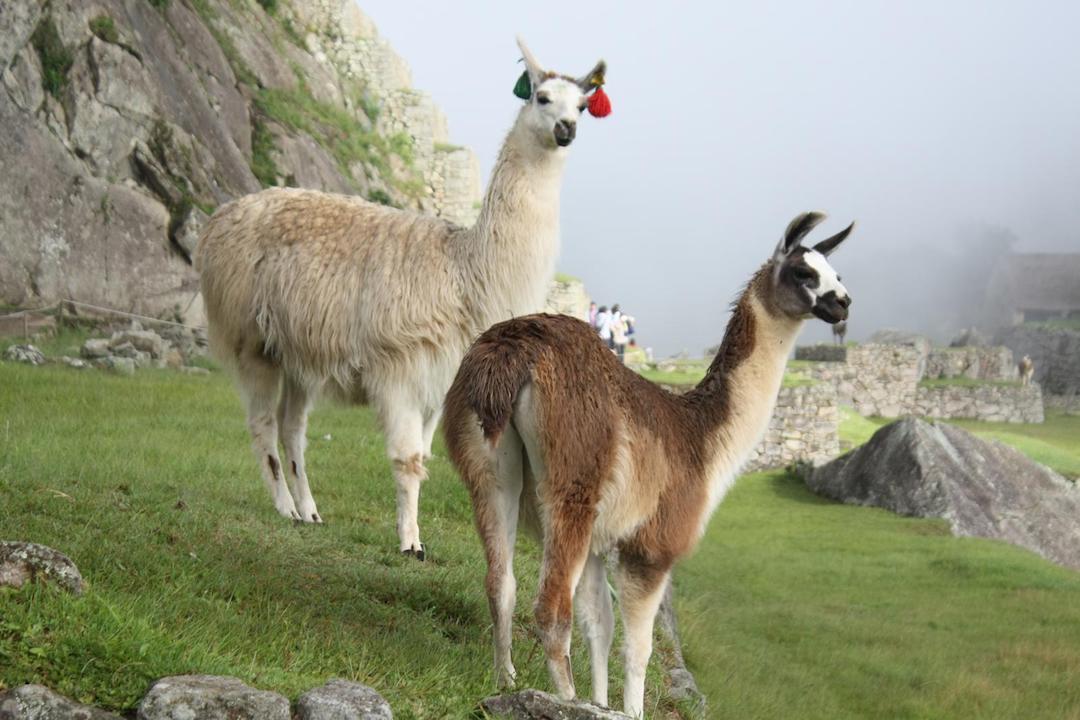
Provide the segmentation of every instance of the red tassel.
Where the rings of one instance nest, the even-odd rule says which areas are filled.
[[[591,94],[588,104],[588,110],[591,115],[598,118],[602,118],[607,116],[611,113],[612,109],[610,100],[601,87],[597,87],[595,91]]]

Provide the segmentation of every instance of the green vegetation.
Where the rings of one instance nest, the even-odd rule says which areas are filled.
[[[92,18],[89,22],[89,27],[92,33],[100,39],[111,44],[116,44],[119,40],[119,35],[112,17],[106,14],[102,14]]]
[[[580,279],[567,273],[563,272],[556,272],[554,278],[556,282],[565,283],[580,282]]]
[[[280,172],[274,160],[273,155],[275,148],[273,136],[260,113],[253,113],[251,118],[252,132],[252,157],[250,165],[252,172],[264,187],[269,187],[277,185]]]
[[[1080,331],[1080,317],[1059,318],[1042,321],[1029,321],[1024,323],[1025,325],[1040,328],[1054,330],[1059,329]]]
[[[664,371],[655,366],[639,371],[642,376],[654,382],[672,386],[694,386],[704,378],[712,358],[688,360],[671,360],[663,361],[664,366],[671,365],[673,369]],[[793,371],[793,363],[789,363],[788,370],[785,374],[782,383],[782,387],[789,388],[815,385],[818,381],[795,368]]]
[[[944,521],[906,518],[877,509],[843,505],[816,497],[791,473],[775,472],[744,476],[718,510],[698,550],[675,574],[685,657],[710,702],[710,718],[798,718],[802,720],[854,718],[1076,718],[1080,712],[1080,575],[1006,544],[979,539],[950,537]]]
[[[257,0],[258,4],[269,14],[273,14],[276,12],[278,5],[278,0]]]
[[[434,143],[434,150],[437,152],[442,152],[446,153],[453,152],[460,150],[465,149],[464,146],[446,143]]]
[[[44,89],[55,98],[59,99],[68,82],[68,73],[74,61],[73,53],[64,44],[51,15],[46,15],[40,22],[31,37],[31,43],[37,54],[42,67],[42,84]]]
[[[91,587],[81,599],[44,586],[0,591],[0,688],[37,681],[82,701],[120,710],[133,708],[153,678],[188,672],[235,675],[258,687],[280,691],[291,698],[336,676],[371,684],[390,700],[396,718],[466,718],[479,699],[493,693],[489,614],[483,588],[485,566],[466,494],[438,443],[420,505],[430,561],[420,564],[397,553],[392,475],[371,411],[328,406],[311,414],[308,464],[325,526],[293,525],[275,514],[253,459],[239,400],[225,375],[194,376],[147,370],[126,378],[99,372],[0,363],[0,524],[3,539],[25,539],[57,547],[76,561]],[[549,688],[543,653],[537,646],[531,612],[540,560],[536,544],[523,538],[516,556],[519,587],[514,656],[523,686]],[[588,664],[582,640],[575,637],[573,661],[580,693],[588,694]],[[662,676],[654,662],[649,677],[650,717],[658,708]],[[621,663],[612,652],[612,698],[621,697]]]
[[[962,376],[938,378],[925,378],[919,381],[919,386],[928,388],[947,387],[962,387],[995,386],[1007,387],[1020,385],[1020,381],[974,379]]]
[[[302,83],[294,90],[261,88],[254,101],[257,111],[291,129],[307,133],[329,151],[346,177],[351,177],[353,164],[360,162],[374,166],[383,178],[394,183],[396,189],[410,195],[416,195],[421,191],[422,183],[419,179],[404,181],[396,179],[388,160],[391,154],[398,155],[408,167],[413,162],[411,138],[399,134],[388,139],[373,130],[364,130],[347,111],[315,100],[306,86]]]

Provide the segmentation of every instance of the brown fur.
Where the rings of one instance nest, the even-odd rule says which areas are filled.
[[[549,668],[560,695],[574,695],[567,657],[574,592],[586,565],[610,550],[617,550],[621,608],[627,631],[627,688],[635,675],[638,695],[627,694],[626,706],[638,712],[644,667],[651,649],[651,627],[660,595],[673,564],[694,548],[710,515],[766,428],[794,339],[813,306],[797,304],[806,295],[793,276],[793,266],[806,263],[799,241],[824,216],[808,213],[792,222],[776,255],[755,274],[736,303],[719,350],[704,379],[690,392],[678,397],[623,366],[586,323],[561,315],[529,315],[494,325],[479,337],[465,356],[446,398],[444,431],[449,454],[470,494],[489,569],[486,585],[495,625],[497,669],[512,676],[508,606],[514,591],[506,572],[512,560],[515,519],[507,504],[513,496],[523,518],[534,513],[540,520],[544,557],[536,610]],[[838,311],[844,318],[850,298],[845,293]]]

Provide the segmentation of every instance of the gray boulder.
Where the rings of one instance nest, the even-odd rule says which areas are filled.
[[[121,720],[120,716],[74,702],[45,687],[38,685],[23,685],[0,694],[0,720]]]
[[[1058,564],[1080,570],[1080,487],[1002,443],[984,441],[963,430],[944,423],[931,424],[918,419],[905,419],[880,428],[865,445],[825,465],[807,470],[804,480],[813,492],[848,503],[881,507],[900,514],[921,517],[939,517],[948,520],[954,535],[1000,539],[1030,550]]]
[[[114,354],[120,354],[120,349],[128,343],[133,349],[149,353],[155,358],[161,357],[164,351],[165,345],[164,341],[155,331],[141,330],[123,330],[113,334],[109,343]]]
[[[82,358],[91,359],[103,358],[110,354],[110,347],[109,340],[102,338],[92,338],[85,341],[81,349]]]
[[[514,720],[626,720],[630,716],[583,701],[564,701],[548,693],[533,689],[528,689],[519,692],[487,698],[481,702],[481,708],[493,717]]]
[[[106,356],[95,361],[95,366],[112,372],[120,375],[129,376],[134,374],[135,370],[135,359],[115,356]]]
[[[12,345],[8,347],[4,354],[4,359],[8,361],[25,363],[33,365],[41,365],[45,363],[45,358],[42,352],[35,346],[31,344],[23,345]]]
[[[139,705],[136,718],[145,720],[290,720],[290,705],[286,698],[277,693],[255,689],[236,678],[204,675],[169,676],[156,681]]]
[[[25,542],[0,541],[0,587],[6,586],[18,588],[29,582],[39,578],[54,582],[61,587],[77,595],[84,591],[86,584],[74,563],[65,555],[47,546]]]
[[[368,686],[339,679],[335,679],[302,695],[297,702],[297,719],[302,720],[392,720],[391,708],[384,698]]]

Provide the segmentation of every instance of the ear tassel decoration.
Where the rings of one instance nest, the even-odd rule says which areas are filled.
[[[515,96],[523,100],[530,100],[532,93],[531,83],[529,78],[528,71],[524,71],[517,81],[514,87],[513,92]]]
[[[610,99],[599,85],[591,95],[588,102],[588,110],[591,115],[597,118],[602,118],[608,116],[612,110]]]

